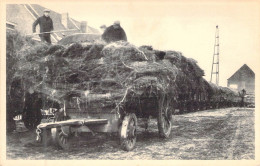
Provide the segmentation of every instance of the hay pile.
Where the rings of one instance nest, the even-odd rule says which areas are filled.
[[[19,52],[22,48],[27,47],[31,47],[33,46],[37,43],[29,38],[21,36],[17,31],[8,31],[6,34],[6,86],[6,96],[7,102],[6,107],[7,105],[7,113],[10,118],[12,118],[16,115],[17,111],[21,111],[23,109],[24,103],[23,104],[25,91],[24,92],[23,86],[20,79],[14,76],[19,71],[18,67],[18,63],[20,60]]]
[[[184,57],[180,52],[172,51],[160,51],[148,46],[137,47],[125,41],[119,41],[107,45],[101,42],[83,43],[74,43],[70,45],[56,45],[48,46],[43,44],[27,45],[22,48],[18,54],[19,60],[16,65],[17,69],[13,77],[23,80],[24,88],[27,90],[31,88],[47,97],[60,103],[69,98],[75,95],[81,101],[87,101],[89,107],[98,105],[103,108],[120,108],[134,99],[140,99],[144,97],[155,97],[161,94],[171,94],[171,98],[176,98],[178,94],[188,92],[199,87],[205,83],[201,80],[204,73],[199,67],[195,60]]]

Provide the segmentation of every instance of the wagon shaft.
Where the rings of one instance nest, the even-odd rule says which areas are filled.
[[[108,122],[108,120],[106,119],[72,119],[74,120],[69,120],[56,122],[50,123],[43,123],[37,126],[37,128],[43,129],[47,129],[59,127],[68,126],[77,126],[90,125],[103,124],[107,124]]]

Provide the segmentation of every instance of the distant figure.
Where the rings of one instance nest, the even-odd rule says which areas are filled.
[[[127,37],[125,32],[122,27],[121,29],[120,23],[119,21],[115,21],[113,25],[109,26],[104,32],[102,36],[102,39],[106,41],[108,43],[122,40],[127,41]]]
[[[244,102],[246,94],[246,90],[244,89],[242,89],[240,94],[241,98],[241,107],[244,107],[245,105],[245,100]]]
[[[39,35],[41,39],[41,41],[46,42],[50,44],[51,44],[51,38],[50,33],[42,33],[45,32],[49,32],[53,30],[53,22],[51,18],[49,16],[50,10],[46,9],[44,9],[44,13],[43,16],[39,17],[33,24],[33,33],[37,32],[36,31],[36,27],[39,23],[40,29],[40,33],[41,33],[43,34],[39,34]]]

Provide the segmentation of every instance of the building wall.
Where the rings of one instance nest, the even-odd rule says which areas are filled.
[[[254,93],[255,91],[255,79],[251,78],[247,79],[245,79],[237,81],[228,80],[228,87],[229,87],[233,84],[237,85],[237,90],[242,91],[240,90],[245,89],[247,93]]]
[[[28,34],[32,34],[32,25],[34,21],[34,19],[32,15],[28,12],[22,4],[10,4],[6,5],[6,20],[14,23],[17,24],[16,29],[20,32],[25,35]],[[39,32],[39,27],[38,25],[36,30]]]

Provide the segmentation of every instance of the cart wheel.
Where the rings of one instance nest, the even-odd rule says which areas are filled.
[[[41,144],[45,147],[48,146],[52,143],[51,130],[52,129],[42,129],[41,133],[37,136],[36,140],[38,141],[36,142],[43,143]],[[36,129],[36,134],[37,132],[38,131],[40,130],[38,129]]]
[[[68,150],[71,146],[71,137],[68,133],[67,135],[60,127],[58,128],[56,128],[56,135],[55,140],[56,138],[56,144],[57,142],[58,146],[65,150]]]
[[[131,114],[126,115],[123,120],[122,125],[120,129],[120,141],[121,145],[124,150],[129,151],[133,149],[136,143],[136,139],[137,135],[136,133],[137,123],[137,118],[135,114],[133,113],[129,113]]]
[[[157,125],[158,123],[159,136],[163,138],[168,138],[171,132],[171,128],[172,124],[171,123],[172,117],[172,113],[169,100],[167,100],[164,96],[159,103],[160,104],[158,114],[158,116],[157,121],[158,119]]]

